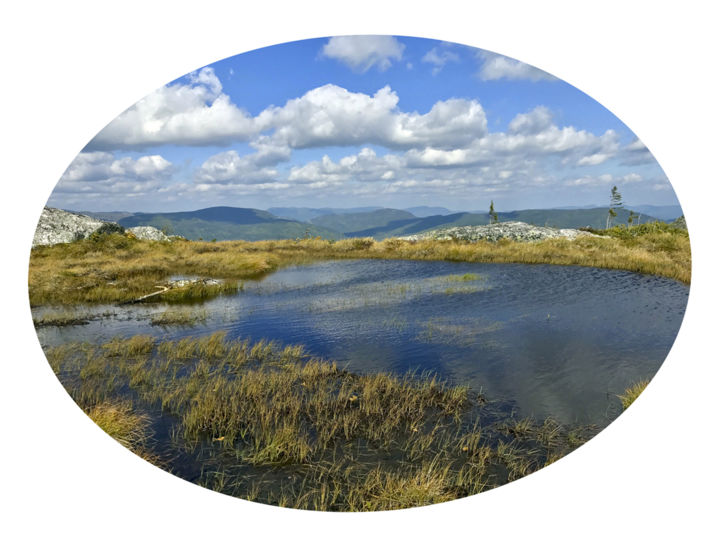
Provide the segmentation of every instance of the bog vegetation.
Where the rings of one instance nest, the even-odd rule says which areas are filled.
[[[463,386],[450,385],[431,375],[357,374],[342,370],[333,362],[308,355],[301,345],[282,346],[268,341],[229,340],[223,331],[201,337],[162,342],[147,336],[114,339],[102,345],[74,343],[48,349],[47,358],[66,389],[100,427],[141,456],[199,484],[232,495],[276,505],[321,510],[349,511],[394,509],[435,503],[471,495],[526,475],[562,457],[594,435],[593,427],[568,428],[550,419],[540,422],[512,417],[505,406]],[[201,465],[189,471],[173,462],[201,458]],[[149,416],[164,416],[152,435]]]
[[[357,374],[342,370],[335,363],[308,354],[302,346],[283,346],[269,341],[231,340],[221,331],[207,336],[162,341],[145,335],[110,340],[104,344],[72,343],[46,349],[47,359],[69,393],[101,428],[142,457],[191,481],[228,494],[281,506],[338,511],[394,509],[436,503],[470,495],[527,475],[567,454],[595,434],[591,425],[572,428],[550,419],[543,421],[513,417],[510,404],[427,375]],[[598,233],[607,237],[582,237],[573,241],[558,239],[535,242],[486,242],[375,240],[368,238],[339,240],[305,239],[255,242],[141,241],[114,232],[72,243],[32,249],[29,271],[29,288],[31,305],[120,304],[147,297],[166,302],[189,302],[243,290],[243,280],[260,277],[284,266],[328,259],[389,259],[540,263],[615,268],[690,281],[690,248],[687,232],[664,223],[616,227]],[[151,320],[154,325],[194,325],[207,319],[203,312],[181,307],[155,314]],[[93,319],[74,311],[48,312],[36,321],[36,327],[74,325]],[[477,273],[445,277],[444,281],[461,286],[478,279]],[[170,277],[212,278],[220,282],[171,284]],[[625,409],[645,385],[638,384],[619,397]],[[443,325],[428,325],[427,336],[443,335]]]
[[[214,285],[189,284],[159,294],[155,299],[173,302],[203,299],[241,289],[240,280],[259,277],[286,265],[326,259],[363,258],[489,262],[543,263],[620,269],[668,277],[689,283],[691,274],[690,242],[686,231],[664,223],[652,223],[635,226],[617,226],[597,233],[607,237],[581,237],[574,240],[552,239],[536,242],[466,242],[426,240],[414,242],[391,238],[378,242],[367,237],[341,240],[306,239],[254,242],[235,241],[209,242],[178,240],[167,242],[139,241],[120,234],[109,234],[68,244],[34,248],[31,254],[29,273],[30,305],[96,303],[121,303],[153,293],[173,274],[221,279],[222,283]]]

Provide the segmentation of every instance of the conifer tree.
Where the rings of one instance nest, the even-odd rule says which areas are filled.
[[[608,216],[606,222],[606,229],[610,228],[612,224],[612,220],[617,216],[617,209],[622,207],[622,197],[616,186],[612,186],[611,193],[610,207],[608,211]]]
[[[498,221],[498,216],[496,212],[495,213],[494,204],[492,200],[491,201],[491,202],[489,210],[489,215],[490,223],[497,223]]]

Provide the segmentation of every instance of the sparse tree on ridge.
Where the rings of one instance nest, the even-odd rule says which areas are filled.
[[[637,213],[631,210],[629,213],[628,220],[627,222],[628,226],[632,226],[634,222],[638,220],[639,219]]]
[[[498,216],[496,212],[495,213],[494,204],[492,200],[491,201],[491,202],[489,210],[489,215],[490,223],[498,223]]]
[[[617,216],[617,209],[622,207],[622,197],[616,186],[613,186],[611,190],[611,196],[610,207],[608,211],[608,216],[606,222],[606,229],[610,228],[612,224],[612,220]]]

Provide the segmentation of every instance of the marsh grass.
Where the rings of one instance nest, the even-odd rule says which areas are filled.
[[[206,310],[180,309],[170,309],[155,315],[150,319],[150,324],[154,326],[192,326],[205,321],[208,315]]]
[[[444,277],[444,279],[450,282],[466,282],[479,280],[484,277],[480,275],[475,273],[466,273],[461,275],[457,274],[449,275]]]
[[[240,290],[240,286],[237,281],[226,281],[218,284],[191,283],[183,287],[179,287],[173,288],[154,297],[155,300],[170,303],[198,302],[214,298],[221,295],[234,294]]]
[[[650,382],[647,380],[643,380],[632,385],[626,389],[624,393],[618,396],[622,405],[624,411],[637,399],[647,386]]]
[[[95,405],[86,410],[89,417],[102,429],[125,447],[134,450],[142,449],[148,440],[149,432],[149,417],[142,412],[134,410],[132,404],[128,401],[114,402],[106,401]]]
[[[192,285],[183,290],[174,289],[160,295],[163,301],[184,301],[210,298],[238,290],[237,280],[258,278],[284,266],[326,259],[360,258],[486,262],[575,265],[617,269],[669,277],[689,284],[691,270],[690,245],[686,230],[638,228],[627,232],[616,229],[610,231],[607,238],[581,237],[574,240],[552,239],[536,242],[519,242],[503,240],[496,243],[484,241],[472,243],[425,240],[416,242],[394,239],[377,242],[371,239],[349,239],[336,242],[315,239],[254,242],[228,241],[214,243],[178,240],[167,242],[140,241],[118,234],[108,234],[95,239],[35,248],[31,253],[29,273],[29,289],[31,305],[125,302],[151,293],[173,274],[211,277],[225,280],[224,284],[216,286]],[[459,281],[472,281],[463,277]]]
[[[51,326],[61,327],[75,325],[83,325],[88,324],[92,317],[79,314],[71,309],[67,311],[49,312],[38,318],[33,318],[34,327],[39,328]]]
[[[466,386],[449,384],[431,374],[354,373],[338,368],[336,363],[309,355],[301,345],[283,346],[272,341],[230,340],[223,331],[204,336],[159,341],[147,336],[115,338],[104,344],[70,344],[45,350],[52,367],[72,396],[104,430],[151,462],[158,458],[146,441],[152,428],[153,437],[165,439],[162,448],[167,459],[196,457],[197,472],[190,474],[197,483],[222,492],[282,506],[339,511],[394,509],[435,503],[470,495],[521,477],[574,448],[567,429],[556,423],[511,418]]]

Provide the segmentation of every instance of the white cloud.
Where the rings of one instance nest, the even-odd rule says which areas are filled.
[[[212,69],[207,68],[186,77],[187,83],[170,85],[153,92],[120,115],[101,131],[88,145],[87,150],[140,149],[158,145],[219,145],[248,141],[266,157],[266,165],[289,157],[290,148],[306,148],[318,146],[357,145],[371,143],[396,148],[409,148],[415,146],[433,146],[444,149],[464,144],[487,133],[486,117],[481,105],[476,100],[452,99],[437,102],[428,113],[402,112],[397,107],[399,97],[389,86],[382,87],[373,96],[354,92],[332,84],[312,89],[300,97],[288,100],[284,106],[270,106],[253,118],[230,102],[230,98],[222,92],[221,84]]]
[[[655,161],[653,156],[647,148],[639,139],[636,139],[628,144],[622,151],[622,164],[630,166],[635,165],[639,165],[652,163]]]
[[[375,151],[369,148],[363,148],[358,153],[344,157],[335,163],[326,155],[320,160],[310,162],[302,166],[292,168],[288,177],[289,181],[305,184],[320,181],[330,182],[334,183],[352,181],[367,181],[390,180],[394,177],[395,170],[403,170],[404,162],[401,157],[390,154],[381,157],[377,156]]]
[[[474,138],[484,135],[487,131],[486,117],[481,105],[475,100],[455,99],[439,101],[425,114],[401,112],[397,108],[399,97],[388,85],[384,87],[371,96],[361,93],[355,93],[335,85],[329,84],[309,91],[301,97],[288,101],[284,106],[268,108],[257,117],[260,126],[277,128],[271,137],[274,142],[284,143],[293,148],[304,148],[333,145],[345,146],[372,143],[394,148],[409,148],[415,146],[435,146],[443,149],[465,144]]]
[[[568,179],[563,183],[567,186],[598,187],[609,187],[612,185],[621,185],[640,183],[652,184],[657,181],[649,181],[637,173],[630,173],[622,175],[605,173],[600,175],[584,175],[579,177]]]
[[[513,134],[529,135],[536,134],[546,130],[552,126],[552,115],[548,108],[543,106],[539,106],[527,113],[518,114],[510,123],[508,127],[509,132]]]
[[[468,120],[475,119],[467,103],[450,101],[437,103],[428,114],[411,116],[381,107],[376,116],[368,116],[365,120],[355,119],[344,105],[330,116],[326,108],[320,113],[306,104],[284,107],[278,116],[286,115],[294,122],[284,124],[282,130],[265,140],[270,149],[283,139],[293,147],[318,146],[328,137],[328,143],[335,143],[345,127],[353,128],[354,143],[346,139],[343,144],[357,144],[368,141],[388,145],[402,143],[408,145],[411,140],[419,144],[400,153],[392,153],[379,156],[369,145],[334,162],[327,154],[322,159],[291,167],[286,181],[298,185],[324,187],[346,185],[354,191],[359,184],[387,190],[388,184],[397,189],[431,184],[436,188],[443,184],[478,184],[487,187],[505,184],[541,186],[557,178],[543,178],[546,173],[566,172],[588,165],[596,165],[612,157],[618,150],[618,136],[612,131],[599,135],[569,127],[556,127],[548,109],[541,107],[519,115],[509,123],[508,132],[487,133],[484,122],[477,138],[463,130]],[[198,182],[209,183],[258,182],[267,180],[278,174],[257,164],[263,149],[256,143],[259,152],[240,157],[235,151],[219,154],[207,160],[195,178]],[[445,144],[455,136],[444,136],[456,127],[458,135],[464,135],[453,147],[439,147],[425,144],[437,142]],[[372,101],[376,99],[351,93],[350,101]],[[340,88],[333,88],[331,92],[350,93]],[[283,152],[282,159],[289,157],[290,147]],[[374,110],[364,106],[357,111]]]
[[[405,46],[392,36],[374,35],[360,35],[358,36],[341,36],[333,37],[323,46],[322,54],[327,57],[335,59],[360,72],[364,72],[376,65],[382,72],[391,66],[392,62],[401,60]]]
[[[144,156],[135,160],[129,157],[116,159],[113,154],[106,152],[93,152],[89,153],[81,153],[74,159],[61,178],[58,184],[58,191],[71,191],[90,186],[98,188],[118,188],[121,182],[125,187],[136,186],[141,183],[158,181],[165,179],[171,175],[174,169],[171,163],[159,155]]]
[[[448,62],[459,62],[460,58],[456,53],[447,48],[449,46],[435,46],[422,57],[422,62],[433,64],[432,74],[436,76]]]
[[[270,182],[274,182],[278,175],[277,170],[267,167],[260,167],[257,162],[263,155],[253,154],[241,156],[234,150],[229,150],[212,156],[205,161],[195,174],[195,180],[198,186],[213,184],[260,184]]]
[[[622,182],[630,183],[643,181],[643,177],[640,175],[636,173],[630,173],[625,175],[621,178]]]
[[[482,64],[479,73],[481,80],[496,80],[500,79],[537,81],[544,80],[555,80],[555,77],[537,68],[514,59],[498,54],[490,52],[481,52],[477,54]]]
[[[88,145],[88,150],[141,149],[149,146],[166,144],[193,145],[225,144],[240,140],[246,140],[258,132],[255,120],[231,101],[229,96],[223,93],[221,83],[211,68],[205,68],[186,76],[187,83],[177,83],[160,88],[139,101],[116,118],[100,131]]]

